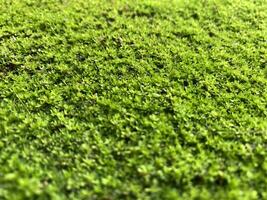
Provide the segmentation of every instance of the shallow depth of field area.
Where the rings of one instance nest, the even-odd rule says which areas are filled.
[[[262,200],[267,198],[267,0],[42,0],[0,0],[0,200],[7,200],[125,200],[189,200],[193,199]]]

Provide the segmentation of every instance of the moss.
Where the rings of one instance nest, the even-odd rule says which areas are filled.
[[[205,1],[168,0],[164,1],[148,0],[129,1],[95,0],[90,1],[78,0],[44,0],[40,1],[28,0],[10,0],[0,4],[0,184],[0,199],[243,199],[267,199],[266,184],[267,100],[266,60],[267,4],[266,0],[225,1],[221,0]]]

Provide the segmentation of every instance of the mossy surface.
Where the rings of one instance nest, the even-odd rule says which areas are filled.
[[[87,200],[100,199],[104,200],[127,199],[153,200],[172,199],[230,199],[250,200],[267,199],[267,13],[267,0],[235,0],[127,0],[0,0],[0,199],[6,200],[35,199],[82,199]]]

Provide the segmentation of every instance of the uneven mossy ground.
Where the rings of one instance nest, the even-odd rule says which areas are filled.
[[[150,0],[109,1],[105,0],[1,0],[0,5],[0,199],[110,199],[243,199],[267,199],[267,51],[267,0],[236,0],[166,0],[162,1]]]

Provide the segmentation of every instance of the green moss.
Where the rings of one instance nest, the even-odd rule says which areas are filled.
[[[0,199],[202,199],[267,199],[267,169],[266,152],[267,132],[267,78],[266,74],[267,54],[267,0],[230,1],[226,0],[191,1],[177,0],[158,1],[154,0],[103,0],[99,1],[69,0],[8,0],[0,3],[0,182]]]

